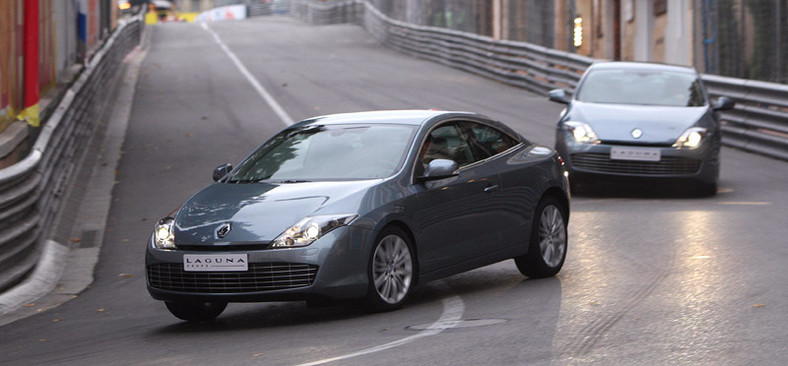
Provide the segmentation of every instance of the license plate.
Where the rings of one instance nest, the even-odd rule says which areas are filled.
[[[183,259],[184,271],[248,271],[248,255],[244,253],[245,254],[184,254]]]
[[[615,160],[645,161],[659,162],[661,158],[661,149],[635,148],[612,147],[610,154],[610,159]]]

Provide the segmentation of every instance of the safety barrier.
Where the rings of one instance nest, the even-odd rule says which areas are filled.
[[[367,1],[361,0],[337,2],[332,4],[318,3],[308,0],[291,0],[291,14],[314,24],[330,24],[344,18],[363,17],[363,26],[371,35],[386,45],[419,58],[427,59],[541,94],[555,88],[574,89],[578,80],[589,65],[597,60],[579,55],[526,43],[503,40],[443,28],[419,26],[395,20],[382,13]],[[724,144],[779,159],[788,160],[788,85],[709,75],[701,75],[713,99],[724,95],[737,101],[735,109],[721,113]],[[363,4],[363,15],[359,13],[358,4]]]
[[[140,42],[144,20],[140,15],[128,21],[122,22],[96,55],[91,59],[75,82],[65,93],[52,114],[45,123],[29,155],[17,163],[0,171],[0,293],[25,279],[37,263],[44,243],[50,236],[67,189],[84,149],[99,121],[97,99],[110,91],[107,82],[113,78],[122,63],[122,58]]]
[[[712,97],[726,96],[736,100],[736,105],[734,109],[722,113],[723,143],[730,146],[772,157],[788,160],[788,85],[710,75],[703,75],[702,79]]]
[[[247,5],[248,11],[248,16],[265,16],[277,14],[286,14],[289,12],[290,6],[289,0],[278,0],[274,1],[268,1],[264,2],[260,1],[253,1]]]
[[[359,23],[364,13],[364,3],[353,0],[322,2],[307,1],[299,0],[290,0],[290,15],[315,25],[323,25],[349,23]]]

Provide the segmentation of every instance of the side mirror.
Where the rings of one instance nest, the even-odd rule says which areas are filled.
[[[718,111],[723,111],[732,109],[735,105],[735,103],[732,99],[728,97],[723,96],[718,98],[716,102],[713,106],[713,110]]]
[[[551,101],[563,104],[569,104],[569,98],[568,98],[566,90],[562,89],[555,89],[550,91],[549,90],[548,96],[550,101]]]
[[[425,169],[423,176],[419,177],[420,179],[428,181],[449,178],[457,175],[458,164],[452,160],[444,159],[436,159],[431,161]]]
[[[217,167],[215,169],[213,172],[213,179],[216,183],[217,182],[227,175],[232,169],[233,168],[232,164],[227,163],[229,164],[224,164]]]

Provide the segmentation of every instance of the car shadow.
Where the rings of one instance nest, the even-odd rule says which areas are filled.
[[[388,313],[368,313],[358,301],[339,301],[319,306],[309,306],[303,300],[291,302],[281,302],[230,304],[227,311],[215,320],[203,322],[191,322],[181,321],[169,315],[172,323],[152,330],[151,335],[162,335],[196,333],[226,332],[317,324],[379,316]],[[441,300],[453,296],[472,298],[487,291],[507,292],[514,291],[527,291],[546,286],[557,287],[560,301],[560,279],[555,278],[541,279],[529,279],[520,274],[512,261],[506,261],[484,267],[420,285],[416,287],[404,307],[393,312],[406,312],[414,308],[430,306],[441,306]]]
[[[591,198],[662,198],[669,199],[673,198],[704,199],[712,198],[713,196],[700,194],[694,184],[682,182],[675,182],[646,181],[642,182],[603,182],[579,185],[571,192],[573,196]]]

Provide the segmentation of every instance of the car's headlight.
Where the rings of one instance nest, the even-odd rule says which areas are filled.
[[[174,235],[173,228],[174,219],[171,217],[167,217],[160,220],[155,227],[153,234],[153,241],[156,248],[161,249],[175,249],[175,239]]]
[[[306,217],[279,235],[272,243],[272,247],[277,248],[300,247],[309,245],[319,238],[336,228],[347,225],[358,216],[355,214],[344,214],[340,215],[325,215]]]
[[[591,127],[591,126],[586,123],[573,121],[568,121],[564,123],[565,128],[571,133],[575,140],[579,143],[597,143],[599,142],[598,138],[596,134]]]
[[[676,141],[673,146],[679,148],[688,148],[693,149],[698,147],[702,142],[707,134],[708,129],[700,127],[691,127],[682,133],[682,134]]]

